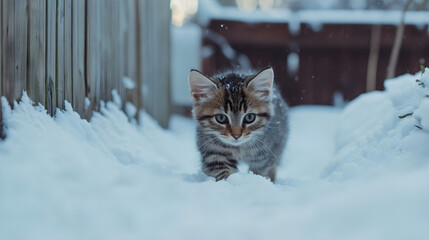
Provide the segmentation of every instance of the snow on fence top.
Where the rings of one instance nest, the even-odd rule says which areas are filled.
[[[294,23],[325,24],[373,24],[398,25],[401,17],[401,10],[340,10],[336,9],[332,10],[299,10],[295,12],[288,9],[270,9],[270,11],[258,9],[250,11],[244,10],[234,7],[228,7],[222,6],[215,0],[200,1],[199,11],[197,13],[197,19],[201,24],[206,25],[213,19],[222,20],[229,20],[242,21],[250,23],[270,22],[283,23]],[[405,18],[405,23],[411,25],[423,26],[429,24],[429,11],[407,11]]]

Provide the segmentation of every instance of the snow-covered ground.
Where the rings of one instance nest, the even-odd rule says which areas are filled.
[[[386,83],[387,91],[364,94],[343,109],[331,107],[309,106],[291,108],[290,114],[290,137],[276,185],[262,177],[247,172],[245,166],[240,166],[240,171],[225,181],[216,182],[199,172],[199,156],[195,146],[194,136],[195,122],[174,115],[170,130],[163,130],[146,114],[141,114],[141,125],[130,122],[114,103],[108,103],[88,122],[79,118],[69,105],[54,118],[49,117],[43,107],[34,107],[26,96],[12,111],[8,106],[4,110],[7,138],[0,142],[0,239],[271,239],[427,239],[429,233],[429,109],[429,74],[423,74],[424,88],[415,81],[419,74],[398,77]]]

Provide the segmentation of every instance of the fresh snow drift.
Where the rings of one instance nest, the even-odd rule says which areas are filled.
[[[130,121],[118,106],[119,100],[102,104],[100,113],[95,113],[91,121],[82,120],[67,103],[65,111],[58,111],[54,119],[48,116],[43,106],[33,107],[30,99],[25,95],[20,103],[15,103],[13,111],[3,98],[3,114],[7,138],[0,142],[0,239],[318,239],[426,239],[429,234],[429,109],[429,69],[425,74],[405,75],[386,82],[386,91],[364,94],[347,106],[343,112],[341,108],[308,106],[292,108],[290,112],[290,137],[276,185],[262,177],[247,172],[245,166],[239,166],[240,172],[232,175],[225,181],[216,182],[199,171],[199,156],[195,144],[195,122],[174,115],[170,130],[163,130],[145,113],[141,114],[140,126]],[[425,88],[417,83],[416,78],[425,84]]]

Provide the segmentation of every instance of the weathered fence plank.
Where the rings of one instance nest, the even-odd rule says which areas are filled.
[[[15,60],[14,91],[14,95],[15,99],[21,99],[22,91],[26,88],[27,72],[27,40],[28,28],[27,30],[28,16],[27,10],[28,4],[28,0],[16,0],[15,3],[15,27],[14,32],[15,36],[14,49],[15,56]]]
[[[170,12],[165,10],[169,8],[169,1],[145,1],[145,5],[142,9],[142,14],[144,18],[143,22],[153,22],[153,24],[144,25],[143,30],[144,39],[143,44],[143,80],[144,78],[143,87],[144,107],[154,118],[159,120],[160,125],[164,127],[168,126],[170,110],[170,86],[169,82],[170,78],[170,61],[169,57],[170,49],[170,33],[169,29],[170,23]]]
[[[100,59],[100,47],[101,43],[100,32],[100,28],[101,20],[100,22],[101,8],[101,0],[96,0],[92,1],[89,1],[87,6],[89,14],[88,16],[86,40],[87,48],[86,56],[87,60],[87,73],[88,93],[88,97],[91,103],[87,110],[87,116],[90,118],[92,114],[92,111],[97,110],[97,104],[100,98]]]
[[[74,102],[73,101],[73,95],[72,61],[72,0],[65,0],[64,13],[64,99],[70,103]]]
[[[112,46],[114,47],[113,56],[115,60],[112,63],[114,67],[113,70],[113,74],[114,78],[112,79],[114,83],[113,86],[114,89],[117,89],[118,93],[122,100],[122,104],[124,103],[125,95],[125,90],[122,83],[123,70],[121,62],[122,58],[121,57],[121,43],[120,38],[121,34],[120,19],[120,5],[125,4],[125,1],[121,2],[113,0],[112,23],[113,23],[110,34],[112,38]]]
[[[2,35],[3,27],[3,19],[2,2],[0,2],[0,97],[4,95],[3,92],[3,78],[2,74],[3,70],[3,61],[2,63],[3,47],[2,43],[3,41]],[[2,102],[0,98],[0,139],[1,138],[3,137],[3,133],[2,108]]]
[[[104,79],[100,83],[100,97],[104,98],[104,100],[112,100],[111,95],[109,90],[109,86],[111,77],[109,70],[109,64],[111,56],[107,54],[109,52],[108,49],[110,46],[110,39],[106,33],[108,30],[110,24],[109,20],[110,10],[110,5],[108,1],[105,1],[102,3],[103,7],[101,13],[101,22],[100,35],[102,40],[101,43],[101,49],[100,55],[101,53],[100,71],[101,79]]]
[[[30,97],[36,104],[40,102],[45,106],[45,78],[46,42],[46,9],[45,0],[32,0],[28,2],[29,4],[29,20],[30,25],[28,26],[29,30],[28,57],[28,73],[27,82],[28,94]]]
[[[57,0],[57,4],[56,19],[57,19],[56,26],[56,64],[55,62],[56,68],[55,78],[56,92],[56,101],[57,99],[56,106],[61,109],[65,108],[64,107],[65,91],[64,81],[65,73],[65,44],[64,46],[65,37],[64,25],[65,19],[65,4],[64,0]]]
[[[83,117],[85,116],[85,98],[86,94],[85,73],[85,0],[74,0],[72,3],[72,64],[73,100],[72,102],[75,110]]]
[[[52,0],[47,2],[47,12],[46,10],[47,18],[47,30],[46,28],[47,34],[46,45],[47,51],[46,49],[47,54],[46,59],[46,94],[47,94],[46,99],[46,105],[48,113],[54,116],[57,104],[56,95],[56,20],[57,22],[56,13],[57,9],[56,2]]]
[[[170,30],[171,20],[170,1],[153,1],[157,4],[156,13],[152,20],[160,22],[159,23],[156,29],[157,31],[156,40],[158,43],[158,55],[159,59],[157,67],[157,72],[161,73],[158,81],[152,81],[158,84],[154,89],[158,89],[157,94],[157,101],[161,102],[160,107],[156,104],[151,107],[157,109],[157,112],[154,116],[164,128],[168,127],[170,117],[171,109],[170,71],[171,67],[170,58]]]
[[[87,50],[86,54],[87,62],[87,73],[88,93],[88,97],[91,103],[87,110],[87,117],[90,118],[93,110],[98,110],[98,103],[100,100],[100,91],[101,75],[100,71],[101,55],[101,16],[102,0],[92,0],[94,1],[89,1],[87,6],[89,14],[87,24],[87,36],[86,34],[87,42]]]
[[[112,10],[110,18],[111,23],[111,27],[109,30],[109,35],[112,40],[111,44],[112,58],[110,64],[110,68],[112,72],[112,76],[110,88],[118,90],[117,91],[123,101],[125,97],[125,91],[123,87],[122,80],[122,73],[123,71],[121,63],[121,54],[120,52],[121,48],[120,43],[121,45],[120,38],[120,5],[124,5],[126,1],[120,1],[112,0]]]
[[[142,21],[143,17],[141,15],[142,10],[141,7],[143,5],[140,0],[136,0],[134,8],[135,9],[134,13],[135,13],[135,24],[136,58],[136,78],[137,100],[137,106],[136,104],[137,109],[142,109],[143,107],[144,102],[142,94],[143,84],[143,53],[142,42],[143,36],[142,25]],[[139,120],[139,114],[136,115],[137,120]]]
[[[15,49],[14,45],[15,41],[15,13],[14,8],[15,2],[9,1],[5,1],[3,4],[3,12],[2,16],[3,20],[2,33],[3,38],[2,41],[2,59],[4,59],[4,64],[2,68],[3,88],[3,95],[5,96],[12,102],[15,97],[14,85],[15,81],[15,70],[14,66],[15,60]]]
[[[106,100],[112,100],[111,90],[116,89],[120,93],[119,84],[120,76],[119,51],[119,35],[118,37],[119,27],[118,19],[119,13],[118,2],[114,0],[104,0],[103,3],[102,22],[101,35],[103,39],[101,45],[102,45],[101,56],[102,60],[101,67],[101,75],[103,80],[100,87],[101,91],[101,97]]]
[[[137,65],[138,61],[137,56],[138,55],[137,50],[136,41],[137,43],[136,33],[141,32],[136,30],[136,18],[135,9],[136,1],[127,1],[121,5],[120,21],[121,33],[121,44],[120,42],[121,50],[120,49],[121,57],[121,62],[123,71],[122,73],[122,77],[128,78],[134,83],[134,88],[129,88],[131,87],[125,89],[125,101],[132,103],[135,107],[139,107],[139,101],[137,92],[138,90],[136,82],[142,80],[137,78]]]

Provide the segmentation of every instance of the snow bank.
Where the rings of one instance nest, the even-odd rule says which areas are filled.
[[[102,236],[113,239],[135,233],[127,230],[135,228],[137,223],[144,227],[138,231],[144,232],[157,221],[158,210],[163,211],[169,209],[165,205],[175,204],[169,199],[160,196],[174,195],[174,189],[170,189],[177,179],[176,175],[198,170],[196,150],[192,146],[181,144],[180,135],[172,135],[159,128],[147,115],[142,114],[146,126],[141,129],[128,122],[127,118],[114,103],[108,103],[101,108],[101,113],[95,113],[91,123],[81,119],[68,103],[65,111],[59,111],[54,118],[49,117],[42,106],[34,107],[25,94],[21,103],[16,104],[13,111],[7,107],[7,103],[3,98],[4,116],[7,139],[0,144],[0,239],[98,239]],[[192,152],[188,159],[177,159],[175,152],[182,155],[186,152]],[[166,187],[159,189],[158,184]]]
[[[340,109],[325,107],[298,107],[291,110],[291,134],[283,164],[279,170],[278,182],[274,184],[264,178],[245,171],[245,167],[225,181],[217,182],[199,172],[199,156],[195,146],[195,123],[185,118],[174,116],[170,130],[163,130],[146,113],[141,115],[141,126],[129,121],[127,117],[113,102],[102,105],[100,113],[95,113],[90,123],[80,119],[69,104],[52,119],[42,106],[33,107],[27,96],[11,110],[3,98],[4,116],[7,138],[0,142],[0,239],[251,239],[425,239],[429,234],[429,211],[428,120],[429,103],[425,97],[428,89],[417,85],[415,76],[407,75],[386,83],[386,91],[366,94],[351,103],[338,118]],[[424,74],[422,80],[428,87],[428,75]],[[411,112],[412,116],[397,118]]]
[[[337,141],[338,152],[335,162],[327,172],[330,177],[345,179],[349,179],[357,176],[361,177],[364,175],[368,177],[376,175],[381,172],[402,171],[406,169],[413,169],[428,165],[429,159],[429,70],[424,73],[413,75],[408,74],[385,82],[386,91],[363,94],[351,103],[343,112],[338,130]]]

